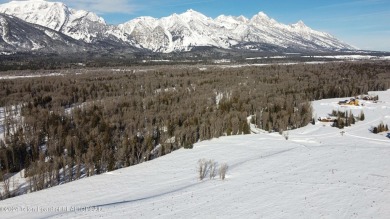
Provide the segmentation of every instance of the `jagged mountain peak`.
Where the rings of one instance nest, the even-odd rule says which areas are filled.
[[[245,23],[246,23],[250,20],[249,19],[242,15],[241,15],[237,17],[237,20],[241,21]]]
[[[301,20],[300,19],[297,23],[290,25],[291,27],[301,29],[311,29]]]
[[[259,13],[254,16],[265,18],[268,19],[270,19],[267,14],[262,11],[259,12]]]
[[[193,15],[198,15],[205,16],[203,14],[199,12],[192,9],[187,9],[189,10],[185,10],[187,11],[182,14],[185,14],[187,13]]]
[[[192,9],[189,9],[187,10],[183,13],[180,15],[198,16],[205,17],[205,15],[199,12]]]
[[[30,0],[28,1],[13,1],[0,5],[0,13],[12,15],[28,22],[45,26],[58,31],[62,26],[65,19],[69,14],[70,12],[66,5],[62,3],[58,2],[49,2],[42,0]]]
[[[1,7],[7,9],[7,11],[17,12],[21,14],[24,13],[28,13],[34,10],[37,11],[38,9],[41,13],[45,13],[47,9],[52,9],[52,10],[56,9],[69,10],[67,6],[64,3],[60,2],[50,2],[43,0],[28,0],[24,1],[13,1],[6,3],[2,4]]]
[[[263,25],[270,26],[278,24],[279,23],[275,20],[271,18],[263,12],[262,11],[252,17],[250,21],[252,24]]]
[[[19,17],[28,16],[29,22],[33,23],[33,19],[39,18],[41,21],[55,13],[63,13],[68,16],[75,15],[80,17],[82,15],[86,16],[90,19],[97,22],[105,24],[104,19],[100,17],[95,13],[83,10],[78,10],[69,8],[68,6],[61,2],[52,2],[44,0],[26,0],[24,1],[13,1],[0,5],[0,12],[8,14],[15,14]],[[26,19],[21,18],[25,21]]]
[[[271,18],[266,14],[262,11],[260,11],[260,12],[254,15],[251,20],[262,20],[269,21],[274,19]]]
[[[216,18],[215,19],[216,22],[225,23],[234,23],[239,24],[241,23],[245,23],[249,20],[246,17],[242,16],[237,17],[229,15],[221,15]]]
[[[100,23],[106,25],[105,19],[99,16],[95,13],[83,10],[79,10],[71,9],[70,10],[73,16],[81,18],[84,17],[91,21]]]
[[[184,20],[188,22],[188,21],[197,19],[202,20],[211,20],[211,18],[209,18],[203,14],[192,9],[190,9],[185,12],[179,15],[178,16],[182,18]]]
[[[17,17],[27,22],[40,25],[63,33],[75,39],[87,42],[92,42],[97,36],[97,28],[100,31],[107,26],[103,18],[99,17],[95,13],[82,10],[71,9],[63,3],[59,2],[50,2],[42,0],[30,0],[28,1],[14,1],[0,5],[0,13],[3,13]]]
[[[301,20],[300,20],[295,24],[301,26],[306,26],[304,22]]]

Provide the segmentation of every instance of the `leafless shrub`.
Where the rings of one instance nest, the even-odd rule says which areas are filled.
[[[217,174],[217,162],[213,161],[214,160],[209,160],[209,175],[210,179],[214,179]]]
[[[20,187],[19,180],[18,180],[14,178],[12,180],[12,196],[15,197],[13,196],[18,196],[20,192]]]
[[[287,141],[289,138],[289,132],[287,131],[285,132],[283,132],[283,136]]]
[[[204,180],[207,175],[209,175],[210,180],[215,178],[218,172],[220,179],[224,180],[226,176],[226,173],[228,169],[228,165],[225,163],[218,167],[218,163],[213,160],[200,159],[198,162],[198,169],[197,169],[199,180]]]
[[[226,173],[228,169],[228,165],[225,163],[221,165],[219,169],[219,173],[220,179],[224,180],[226,176]]]
[[[3,195],[4,199],[9,198],[11,197],[10,188],[10,179],[6,177],[4,177],[3,180]]]
[[[207,176],[207,174],[209,171],[210,170],[209,161],[208,161],[205,159],[200,159],[198,162],[198,169],[199,179],[202,180]]]

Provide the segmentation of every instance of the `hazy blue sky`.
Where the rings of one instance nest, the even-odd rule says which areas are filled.
[[[238,16],[243,15],[249,18],[261,11],[278,21],[287,24],[295,23],[300,20],[304,20],[305,24],[314,29],[327,32],[348,43],[363,49],[390,51],[390,0],[276,0],[273,1],[269,0],[63,0],[64,3],[73,8],[82,9],[95,12],[104,18],[108,23],[113,24],[122,23],[139,16],[163,17],[175,13],[180,13],[184,12],[188,9],[193,9],[206,15],[214,18],[221,14]],[[8,1],[0,0],[3,3]]]

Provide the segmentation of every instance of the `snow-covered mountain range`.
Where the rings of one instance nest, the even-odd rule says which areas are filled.
[[[237,17],[222,15],[214,19],[192,10],[187,11],[181,14],[175,14],[159,19],[148,17],[140,17],[116,26],[107,24],[104,19],[91,12],[72,9],[59,2],[49,2],[42,0],[31,0],[29,1],[14,1],[0,5],[0,13],[16,17],[29,23],[45,27],[68,36],[76,40],[96,47],[96,44],[145,49],[150,51],[167,53],[181,51],[189,51],[197,47],[210,47],[226,49],[238,49],[268,51],[329,51],[354,50],[355,48],[326,33],[313,30],[300,21],[296,24],[288,25],[280,23],[261,12],[249,19],[243,16]],[[0,40],[4,49],[7,42],[4,38],[4,30]],[[1,26],[3,30],[11,28],[3,22]],[[20,47],[26,48],[21,41]],[[27,32],[24,34],[29,35],[33,33]],[[13,43],[14,49],[17,44]]]

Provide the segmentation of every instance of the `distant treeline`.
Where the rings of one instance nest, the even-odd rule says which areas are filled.
[[[355,55],[352,53],[316,53],[310,52],[285,54],[287,53],[264,52],[236,50],[229,50],[205,47],[203,48],[197,48],[189,52],[167,53],[154,53],[145,51],[141,52],[130,53],[125,51],[93,51],[81,53],[64,54],[48,53],[20,53],[5,55],[0,54],[0,72],[14,70],[32,70],[36,71],[47,70],[58,70],[80,68],[80,64],[88,68],[121,67],[128,66],[147,66],[168,65],[172,66],[179,65],[191,65],[200,64],[217,65],[219,60],[227,60],[233,64],[237,63],[258,64],[282,63],[291,62],[330,61],[339,61],[335,58],[333,59],[329,57],[340,55]],[[390,53],[380,53],[374,52],[372,53],[365,53],[365,55],[380,56],[390,56]],[[356,53],[356,55],[361,55],[361,53]],[[270,57],[279,57],[277,58],[268,58]]]
[[[31,180],[31,192],[56,185],[63,181],[71,181],[79,178],[83,175],[93,175],[140,163],[163,155],[182,147],[189,148],[196,142],[226,135],[250,134],[247,118],[252,115],[252,122],[262,129],[272,132],[280,132],[305,126],[311,121],[313,116],[310,101],[318,99],[353,96],[366,93],[371,90],[384,90],[390,87],[390,63],[376,63],[336,63],[309,65],[277,65],[257,67],[226,68],[214,67],[201,68],[193,67],[157,67],[153,70],[137,71],[114,71],[107,69],[88,69],[81,74],[71,69],[63,70],[62,76],[0,80],[0,105],[5,109],[4,132],[5,140],[0,142],[0,163],[2,173],[16,172],[26,168],[26,174]]]

